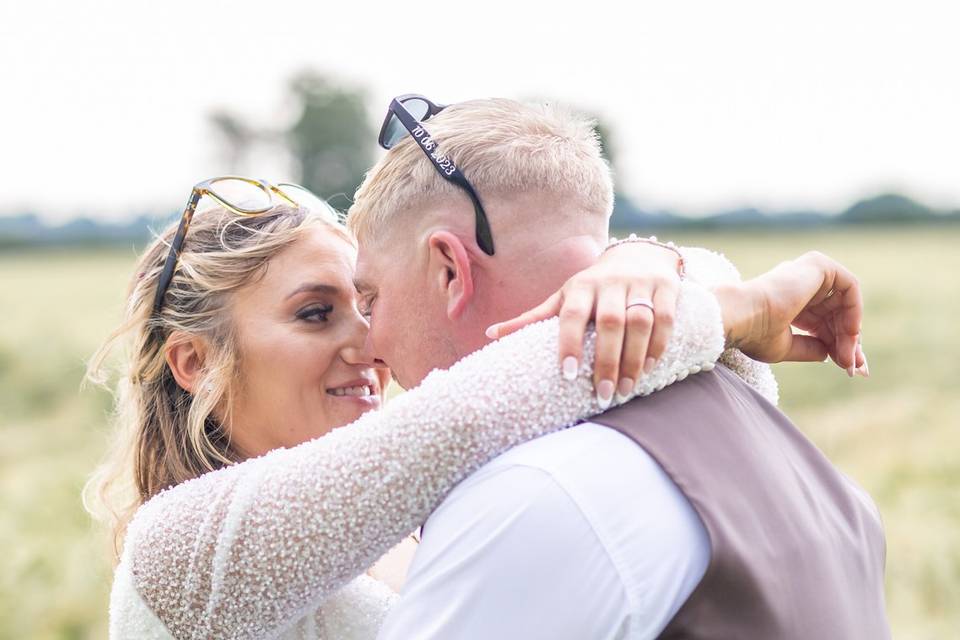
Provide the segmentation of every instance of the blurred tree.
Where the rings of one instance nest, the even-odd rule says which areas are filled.
[[[610,165],[614,180],[614,207],[610,225],[611,229],[629,229],[633,230],[644,229],[666,221],[656,215],[640,210],[631,199],[619,190],[619,179],[616,149],[613,142],[615,135],[612,127],[602,118],[595,113],[590,116],[594,122],[594,130],[600,142],[602,155]]]
[[[893,193],[888,193],[858,201],[840,215],[841,221],[863,223],[910,222],[924,222],[938,218],[938,215],[927,206],[917,202],[906,196]]]
[[[248,167],[256,175],[261,175],[257,167],[249,167],[251,157],[255,157],[254,148],[280,148],[292,161],[294,175],[277,177],[298,181],[342,210],[348,206],[367,169],[373,164],[376,138],[368,116],[365,92],[361,89],[344,85],[316,72],[304,71],[293,77],[287,85],[287,102],[292,103],[294,115],[287,126],[257,126],[226,110],[216,110],[208,117],[220,140],[221,152],[230,172],[241,173]]]
[[[239,117],[224,110],[216,110],[209,115],[211,123],[221,139],[223,157],[230,173],[240,173],[247,152],[252,145],[256,135]]]
[[[594,129],[599,139],[603,156],[610,164],[616,177],[615,151],[612,142],[613,131],[609,125],[598,116],[593,117],[595,124]]]
[[[375,135],[367,113],[365,91],[332,83],[328,78],[313,72],[303,72],[292,79],[289,88],[300,109],[300,115],[285,133],[286,143],[298,166],[302,183],[340,209],[349,204],[366,171],[373,163],[373,153],[376,143]]]

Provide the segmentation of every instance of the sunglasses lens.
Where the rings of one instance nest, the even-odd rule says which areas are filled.
[[[386,126],[383,137],[383,146],[387,149],[389,149],[396,145],[403,137],[407,132],[399,120],[395,115],[392,114]]]
[[[271,198],[268,192],[256,184],[233,178],[224,178],[214,181],[210,186],[211,193],[229,205],[243,213],[261,213],[271,207]]]
[[[319,214],[324,215],[329,214],[337,219],[336,211],[324,200],[315,194],[305,188],[298,185],[287,183],[281,183],[277,185],[279,189],[299,206]]]
[[[408,132],[396,115],[392,115],[386,126],[383,137],[383,146],[388,149],[392,148],[396,144],[406,136]],[[429,113],[429,106],[427,102],[418,98],[410,98],[402,102],[403,106],[410,112],[412,116],[418,120],[423,121]]]
[[[429,112],[429,105],[425,100],[418,98],[411,98],[402,102],[403,106],[418,120],[424,120]]]

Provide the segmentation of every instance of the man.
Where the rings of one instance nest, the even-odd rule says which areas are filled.
[[[487,464],[458,486],[428,520],[400,602],[381,632],[384,638],[742,638],[888,638],[883,599],[884,542],[878,514],[869,498],[837,472],[782,414],[723,367],[691,377],[649,398],[632,401],[578,426],[517,447]],[[360,243],[356,284],[371,314],[370,354],[388,364],[403,387],[415,386],[432,368],[445,368],[487,343],[485,328],[535,305],[595,259],[606,243],[613,185],[590,123],[560,111],[501,100],[473,101],[442,110],[423,98],[407,96],[392,103],[380,141],[392,149],[369,173],[351,208],[349,223]],[[741,344],[748,353],[774,362],[797,353],[830,355],[852,373],[858,356],[854,342],[858,329],[831,323],[858,292],[834,296],[819,288],[821,275],[841,271],[822,256],[812,255],[776,269],[752,286],[764,306],[764,288],[791,302],[763,313],[762,341]],[[651,290],[619,297],[624,322],[657,326],[674,301]],[[612,401],[615,368],[604,363],[596,379],[601,407]],[[791,336],[790,322],[811,329],[816,338]],[[598,322],[609,316],[609,299],[596,302]],[[629,385],[634,370],[646,363],[624,364]]]

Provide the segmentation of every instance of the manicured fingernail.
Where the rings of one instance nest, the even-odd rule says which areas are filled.
[[[499,336],[497,336],[498,325],[492,325],[486,329],[485,334],[489,339],[495,339]]]
[[[620,379],[617,391],[618,396],[617,398],[618,402],[622,402],[633,391],[635,383],[633,379],[626,377]]]
[[[854,377],[855,367],[852,365],[845,370],[850,378]]]
[[[862,350],[863,349],[858,347],[859,353],[863,360],[863,364],[858,369],[858,371],[862,377],[867,378],[870,376],[868,362],[865,355]]]
[[[606,410],[610,405],[612,401],[614,389],[614,383],[610,380],[601,380],[597,387],[597,398],[599,406],[602,410]]]
[[[656,360],[652,357],[648,357],[645,361],[643,369],[644,374],[649,374],[652,370],[656,364]]]
[[[569,381],[575,380],[577,376],[579,366],[576,358],[572,356],[567,356],[562,363],[562,372],[565,379]]]

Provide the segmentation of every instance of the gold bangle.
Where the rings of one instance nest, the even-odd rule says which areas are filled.
[[[654,235],[647,238],[637,236],[634,232],[626,238],[619,240],[612,236],[607,246],[604,250],[605,252],[617,246],[628,243],[637,242],[650,244],[670,250],[677,254],[679,260],[678,271],[678,275],[682,281],[685,276],[685,262],[682,254],[673,242],[662,243]]]

